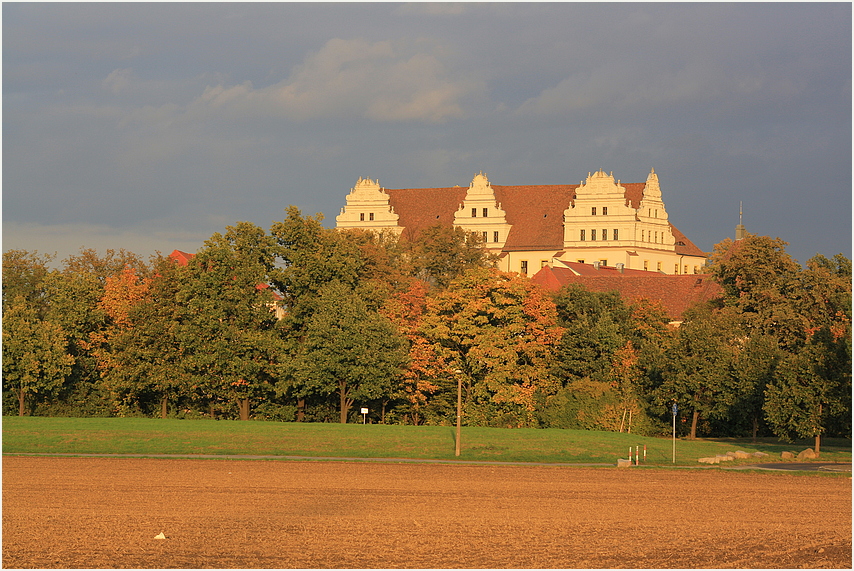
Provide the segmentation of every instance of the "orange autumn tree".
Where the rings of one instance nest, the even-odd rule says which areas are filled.
[[[115,386],[115,380],[126,375],[124,354],[124,348],[133,328],[133,322],[130,311],[148,298],[151,280],[139,276],[135,268],[126,266],[119,274],[105,277],[104,291],[97,307],[103,311],[107,319],[105,327],[90,333],[89,340],[85,345],[95,359],[102,378],[115,401],[121,400]]]
[[[437,353],[455,370],[459,370],[464,382],[464,407],[463,422],[469,425],[512,427],[537,427],[536,402],[559,390],[559,384],[550,372],[550,364],[563,331],[557,324],[557,309],[548,294],[527,278],[493,269],[479,269],[470,271],[451,283],[448,289],[428,300],[422,331],[425,337],[435,345]]]
[[[430,407],[432,398],[441,389],[442,381],[451,386],[449,381],[453,376],[453,370],[445,360],[436,351],[436,347],[420,333],[427,304],[427,284],[414,278],[407,289],[389,298],[384,305],[382,312],[398,329],[409,342],[409,361],[401,381],[401,396],[407,403],[405,407],[407,420],[414,425],[423,424],[428,417],[433,416],[436,407]]]

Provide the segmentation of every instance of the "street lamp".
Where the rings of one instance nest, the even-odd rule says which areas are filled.
[[[455,456],[460,456],[461,444],[461,389],[462,371],[458,369],[454,371],[458,380],[458,395],[457,404],[456,427]]]

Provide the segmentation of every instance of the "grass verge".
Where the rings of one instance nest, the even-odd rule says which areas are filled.
[[[455,428],[450,426],[412,426],[221,421],[132,418],[84,418],[4,417],[2,421],[3,453],[197,454],[426,459],[454,460]],[[646,465],[673,465],[673,441],[668,438],[645,437],[622,433],[551,429],[506,429],[462,427],[460,460],[481,461],[567,463],[615,463],[637,447],[642,457],[646,445]],[[698,458],[739,450],[768,453],[769,457],[737,463],[779,461],[782,450],[798,452],[812,445],[812,440],[789,444],[772,439],[699,439],[694,441],[677,439],[675,466],[696,466]],[[822,446],[821,461],[851,462],[851,441],[841,439],[826,439]]]

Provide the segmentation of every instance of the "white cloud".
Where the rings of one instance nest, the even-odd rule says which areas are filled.
[[[423,44],[416,46],[396,45],[389,41],[370,42],[360,39],[347,40],[336,38],[330,40],[317,52],[307,57],[287,79],[268,87],[256,89],[248,82],[235,86],[218,85],[210,87],[190,107],[197,109],[215,109],[219,112],[231,112],[238,116],[267,115],[302,121],[320,118],[365,118],[381,122],[412,121],[439,123],[464,116],[466,99],[481,94],[485,89],[483,83],[464,74],[453,74],[434,53],[429,53]]]

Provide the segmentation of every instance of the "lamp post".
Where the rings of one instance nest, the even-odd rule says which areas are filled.
[[[457,403],[456,426],[455,455],[456,457],[460,456],[461,446],[461,385],[462,376],[461,378],[462,371],[458,369],[455,371],[458,381],[458,396]]]

